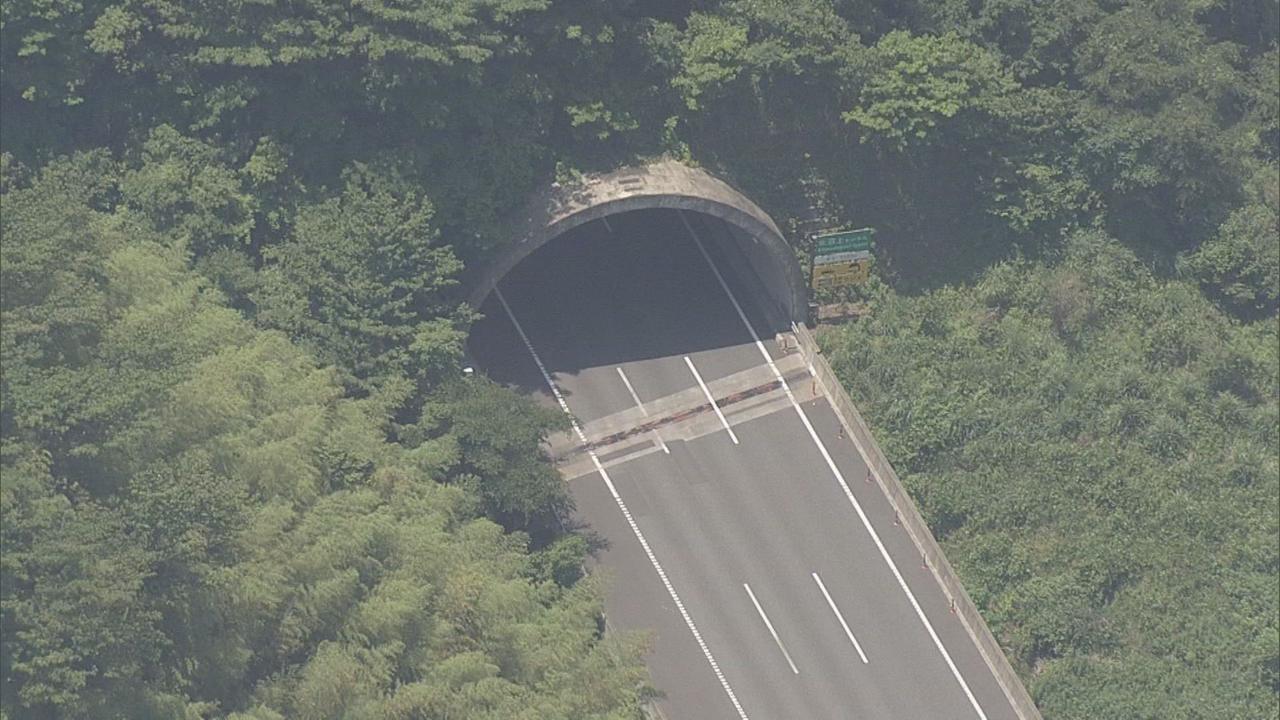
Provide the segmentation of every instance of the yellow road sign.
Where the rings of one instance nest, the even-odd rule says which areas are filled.
[[[871,261],[870,256],[843,262],[816,264],[813,269],[812,280],[812,287],[816,290],[860,284],[864,283],[868,277]]]

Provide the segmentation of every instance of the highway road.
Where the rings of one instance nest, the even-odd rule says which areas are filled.
[[[752,299],[763,296],[754,279],[731,272],[732,245],[719,221],[669,210],[618,215],[571,232],[535,252],[501,282],[473,333],[470,351],[490,377],[522,388],[573,414],[576,433],[557,442],[580,516],[609,543],[596,562],[613,580],[606,606],[612,628],[652,631],[655,643],[648,661],[655,685],[666,694],[656,708],[668,720],[1015,718],[1015,713],[904,530],[824,398],[817,395],[797,355],[774,342],[776,332]]]

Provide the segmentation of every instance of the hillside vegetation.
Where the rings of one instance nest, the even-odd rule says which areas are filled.
[[[1277,711],[1277,499],[1280,495],[1276,442],[1280,342],[1274,323],[1243,325],[1231,321],[1186,280],[1158,280],[1129,250],[1101,233],[1090,231],[1070,237],[1060,255],[1047,262],[1012,261],[995,266],[974,283],[908,298],[883,288],[871,301],[873,316],[824,337],[827,352],[858,405],[867,411],[876,434],[973,597],[1049,718],[1266,718]]]
[[[557,2],[520,0],[178,2],[174,0],[11,0],[0,9],[0,626],[0,711],[8,718],[636,718],[647,694],[643,638],[600,635],[601,585],[579,573],[590,537],[563,529],[572,502],[538,445],[563,420],[460,368],[473,311],[458,301],[459,278],[504,243],[507,217],[540,184],[664,154],[711,167],[762,203],[804,252],[804,230],[826,222],[876,226],[878,263],[868,318],[827,333],[823,341],[1046,718],[1274,718],[1280,710],[1280,404],[1277,317],[1280,300],[1280,3],[1272,0],[758,0]]]

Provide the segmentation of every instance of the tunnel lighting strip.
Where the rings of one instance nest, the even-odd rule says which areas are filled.
[[[987,720],[987,716],[973,694],[911,590],[845,480],[803,409],[796,399],[742,308],[683,212],[678,210],[682,222],[693,238],[699,250],[732,303],[739,317],[752,336],[759,351],[780,382],[784,391],[827,465],[837,480],[861,521],[929,635],[978,716],[982,720]]]
[[[655,554],[594,450],[587,450],[593,463],[675,605],[741,720],[749,719],[723,672]],[[499,288],[496,284],[493,291],[509,317],[560,407],[568,417],[574,431],[582,443],[587,444],[586,436],[559,389],[537,353]]]

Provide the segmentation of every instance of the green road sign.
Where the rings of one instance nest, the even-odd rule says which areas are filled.
[[[814,236],[815,244],[811,269],[811,286],[816,290],[862,284],[866,282],[873,259],[871,252],[873,228],[863,228],[855,230],[828,232]]]
[[[820,234],[815,237],[815,259],[821,262],[822,256],[853,252],[869,252],[871,248],[871,238],[875,231],[871,228],[863,228],[861,229]]]

